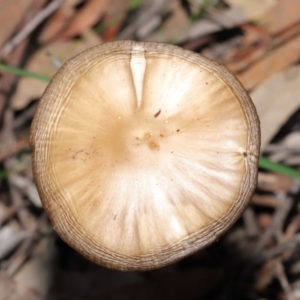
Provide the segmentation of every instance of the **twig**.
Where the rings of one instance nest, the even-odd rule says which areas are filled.
[[[8,175],[8,182],[10,186],[10,194],[13,205],[20,206],[24,207],[18,211],[18,215],[22,228],[28,229],[30,225],[29,219],[30,215],[24,205],[24,200],[17,189],[12,183],[12,179],[10,175]],[[4,116],[4,121],[2,133],[2,139],[8,146],[15,145],[16,138],[13,131],[13,111],[8,107]],[[11,159],[6,159],[4,162],[5,169],[9,171],[13,170],[14,161]]]
[[[16,82],[16,76],[8,73],[4,73],[1,77],[0,88],[0,117],[2,117],[5,104],[8,102],[10,94]],[[19,44],[15,48],[7,59],[8,65],[13,66],[19,66],[23,59],[24,53],[28,43],[28,40],[25,40]],[[40,11],[41,7],[45,2],[41,0],[36,0],[26,15],[23,21],[21,22],[20,27],[25,26],[28,22],[30,20]]]
[[[0,60],[7,55],[13,50],[15,46],[22,42],[36,27],[51,14],[56,10],[63,4],[65,0],[53,0],[50,4],[38,13],[30,22],[26,24],[22,30],[11,40],[4,46],[0,52]]]
[[[18,153],[18,152],[26,147],[27,143],[27,141],[23,139],[18,141],[17,142],[10,146],[6,147],[6,149],[2,150],[0,153],[0,162],[1,162],[7,158],[13,155]]]
[[[28,211],[24,202],[23,198],[18,190],[13,186],[11,182],[9,182],[10,184],[10,193],[13,205],[17,207],[19,207],[19,209],[17,212],[20,222],[21,225],[23,229],[30,229],[31,225],[29,219],[30,219],[30,215]]]
[[[19,211],[20,208],[21,210],[23,203],[20,207],[20,205],[13,205],[7,208],[7,209],[4,215],[0,217],[0,229],[2,225],[2,224],[12,217],[15,214]]]
[[[11,181],[11,184],[15,186],[18,190],[30,200],[35,207],[42,207],[41,201],[36,188],[34,184],[31,179],[25,176],[23,176],[19,174],[10,174],[9,177]]]
[[[251,203],[255,205],[269,207],[274,209],[278,209],[277,208],[279,204],[274,197],[275,196],[269,195],[264,195],[254,194],[252,198]]]
[[[294,252],[296,248],[300,245],[300,234],[296,234],[291,240],[278,244],[275,246],[267,250],[262,251],[259,253],[253,253],[248,256],[241,261],[239,261],[237,265],[244,265],[244,272],[243,270],[244,275],[248,273],[255,268],[255,267],[280,256],[286,251],[289,250]],[[233,265],[231,265],[231,268],[233,268]]]
[[[135,33],[140,27],[145,25],[145,24],[150,22],[152,19],[154,17],[161,12],[163,8],[171,0],[157,0],[153,1],[147,1],[145,5],[142,7],[141,11],[135,21],[130,24],[125,28],[120,33],[118,37],[120,39],[126,39],[133,38],[133,37]]]
[[[300,234],[297,234],[290,240],[286,242],[282,243],[279,244],[270,249],[264,251],[255,258],[253,258],[253,260],[251,264],[254,266],[263,262],[267,260],[271,259],[280,255],[285,251],[288,250],[294,250],[300,243]]]
[[[4,108],[8,100],[11,90],[13,87],[16,81],[16,77],[12,74],[6,73],[4,73],[1,78],[0,87],[0,115],[2,118],[3,114]],[[23,43],[19,44],[15,50],[14,50],[9,59],[9,64],[14,65],[18,65],[21,61],[27,44],[25,40]]]
[[[248,237],[255,237],[259,236],[259,228],[258,228],[254,212],[253,208],[250,206],[248,206],[244,212],[243,217],[244,222],[245,226],[246,233]]]
[[[270,226],[268,227],[260,238],[254,250],[254,253],[257,254],[262,251],[262,250],[270,239],[270,238],[275,237],[278,233],[278,231],[282,230],[282,225],[285,220],[286,217],[292,206],[292,201],[290,197],[286,197],[282,194],[277,198],[280,200],[280,204],[275,212]]]
[[[36,109],[36,102],[35,104],[26,109],[22,111],[20,115],[16,116],[13,122],[13,128],[16,129],[16,128],[24,126],[25,123],[32,120],[34,113]]]
[[[22,264],[23,264],[30,252],[30,249],[33,247],[39,236],[39,231],[42,225],[47,219],[46,215],[42,214],[40,218],[37,220],[33,231],[29,237],[25,239],[21,245],[15,253],[11,256],[6,265],[4,270],[7,274],[12,275],[17,271]]]
[[[276,270],[276,274],[281,286],[284,291],[286,295],[288,300],[295,300],[292,294],[292,290],[287,278],[285,272],[283,265],[281,261],[277,260],[275,263]]]
[[[295,216],[288,225],[286,229],[285,233],[282,239],[283,242],[290,240],[298,231],[300,227],[300,214],[299,214]]]
[[[1,243],[0,252],[0,261],[13,251],[17,247],[19,247],[20,243],[22,243],[29,235],[27,231],[21,229],[18,225],[16,221],[12,220],[12,222],[10,222],[2,227],[1,226],[0,235],[0,245]],[[1,264],[1,270],[3,266]],[[0,298],[1,300],[1,295]]]

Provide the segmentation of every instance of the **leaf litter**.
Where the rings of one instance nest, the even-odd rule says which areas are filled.
[[[164,268],[144,273],[119,273],[92,264],[73,251],[55,235],[43,211],[33,180],[31,168],[31,153],[27,142],[32,118],[37,101],[45,89],[46,83],[35,79],[16,76],[0,68],[0,109],[2,121],[0,151],[1,172],[0,209],[0,299],[171,299],[283,299],[300,299],[300,232],[299,180],[281,174],[260,169],[257,189],[250,203],[239,221],[216,243],[179,262]],[[298,169],[300,165],[300,108],[300,75],[299,70],[300,46],[300,29],[299,2],[292,0],[221,0],[213,1],[183,0],[127,1],[107,0],[76,0],[54,1],[42,0],[20,1],[16,6],[5,0],[0,0],[0,51],[4,64],[51,77],[60,65],[81,51],[104,41],[123,39],[150,40],[172,43],[203,54],[227,66],[239,79],[251,94],[261,119],[262,137],[262,153],[273,161]],[[54,10],[50,10],[52,4],[58,5]],[[160,109],[154,116],[159,117]]]

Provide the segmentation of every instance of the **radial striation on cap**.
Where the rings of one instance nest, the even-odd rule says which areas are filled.
[[[214,242],[237,220],[253,194],[257,181],[257,169],[260,146],[260,132],[257,114],[250,98],[236,78],[224,67],[197,54],[172,45],[148,42],[119,41],[108,43],[89,49],[67,62],[54,77],[43,95],[37,108],[31,130],[30,142],[33,152],[33,169],[35,181],[45,209],[57,233],[70,245],[90,260],[107,267],[122,270],[145,270],[160,267],[180,259]]]

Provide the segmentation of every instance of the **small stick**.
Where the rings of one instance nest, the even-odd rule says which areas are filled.
[[[274,214],[271,224],[265,231],[258,241],[254,250],[254,254],[257,254],[261,252],[267,243],[270,239],[270,238],[275,237],[282,234],[282,232],[283,224],[285,220],[287,215],[292,207],[293,202],[291,198],[292,197],[287,197],[282,193],[277,193],[277,197],[279,201],[279,205],[275,213]]]
[[[27,24],[24,27],[17,35],[4,46],[0,52],[0,60],[11,52],[14,48],[16,46],[22,42],[35,28],[51,14],[56,10],[63,4],[65,0],[53,0],[49,5],[42,10]]]
[[[0,152],[0,162],[1,162],[6,159],[16,154],[21,150],[24,149],[27,144],[27,141],[22,139],[16,142],[12,145],[9,146],[4,150]]]
[[[19,205],[13,205],[7,208],[7,209],[4,215],[0,217],[0,229],[2,225],[2,224],[12,217],[15,214],[22,208],[23,204]]]
[[[9,259],[5,265],[4,270],[7,274],[12,275],[14,275],[16,272],[24,262],[30,253],[30,251],[35,244],[41,236],[40,233],[40,229],[47,219],[46,214],[42,214],[39,218],[39,219],[35,221],[35,224],[33,229],[29,237],[24,240],[18,249]]]
[[[288,281],[282,262],[278,259],[275,263],[276,275],[279,281],[281,286],[285,293],[287,298],[287,300],[295,300],[292,294],[292,290],[289,282]]]
[[[255,217],[254,211],[252,207],[248,206],[244,212],[243,217],[244,222],[245,226],[246,233],[248,237],[255,237],[259,236],[259,230]]]
[[[294,250],[300,243],[300,234],[297,234],[291,239],[290,240],[283,243],[281,243],[268,250],[263,251],[260,258],[262,261],[267,260],[280,255],[285,251],[289,249],[290,250]]]

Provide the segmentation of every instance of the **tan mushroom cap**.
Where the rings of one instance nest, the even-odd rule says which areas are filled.
[[[238,218],[250,199],[257,183],[257,169],[260,141],[259,119],[251,100],[238,81],[223,67],[195,53],[170,45],[147,42],[118,41],[108,43],[89,49],[66,63],[53,78],[39,104],[32,125],[30,141],[33,152],[33,168],[35,180],[45,209],[56,231],[69,244],[86,257],[99,264],[121,270],[144,270],[160,267],[173,262],[204,247],[217,240]]]

